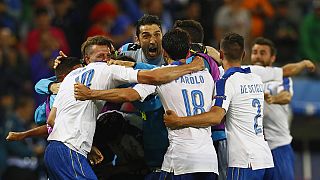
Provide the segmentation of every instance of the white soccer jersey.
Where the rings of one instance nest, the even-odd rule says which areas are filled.
[[[216,154],[211,137],[211,128],[194,128],[190,127],[177,130],[168,129],[168,136],[170,144],[164,157],[164,159],[161,170],[168,172],[174,172],[175,175],[198,172],[213,172],[218,174],[218,163]],[[211,107],[214,87],[214,82],[208,70],[199,71],[199,72],[186,75],[175,80],[167,84],[156,86],[138,84],[138,85],[133,88],[140,94],[142,101],[150,94],[157,92],[159,95],[165,111],[169,109],[175,111],[180,116],[190,116],[209,111]]]
[[[106,63],[100,62],[95,63],[91,63],[87,66],[83,68],[79,68],[69,73],[61,84],[59,91],[55,100],[53,106],[57,108],[55,123],[52,133],[49,135],[48,140],[55,140],[63,143],[70,148],[80,153],[85,156],[90,152],[94,135],[97,115],[101,110],[105,102],[100,100],[91,101],[93,100],[77,101],[74,96],[74,85],[76,82],[80,82],[93,89],[101,90],[114,88],[125,83],[133,83],[137,82],[137,71],[132,69],[114,65],[108,66]]]
[[[250,168],[250,166],[253,170],[273,167],[273,161],[271,152],[266,141],[264,140],[262,118],[263,120],[263,106],[264,100],[263,85],[260,77],[255,74],[251,73],[250,68],[243,69],[238,67],[235,67],[228,69],[221,79],[216,82],[215,97],[213,103],[214,106],[218,106],[224,108],[226,112],[226,127],[228,151],[228,167]]]
[[[252,73],[257,74],[261,79],[263,83],[271,81],[275,81],[282,82],[283,75],[283,71],[282,68],[276,67],[266,67],[255,65],[244,65],[246,66],[241,66],[241,68],[245,68],[250,67]],[[222,77],[223,73],[224,75],[224,70],[222,66],[219,66],[220,76]]]
[[[289,119],[291,114],[290,110],[289,105],[269,104],[265,102],[264,117],[263,123],[264,127],[265,137],[269,145],[270,149],[274,149],[281,146],[290,144],[292,140],[292,136],[290,135],[289,124]],[[275,81],[265,83],[265,92],[272,95],[276,95],[282,91],[288,91],[293,95],[292,78],[284,78],[282,83]]]

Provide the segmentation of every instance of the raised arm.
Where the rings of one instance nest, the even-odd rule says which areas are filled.
[[[158,85],[168,83],[176,79],[181,76],[194,72],[200,71],[200,70],[204,69],[204,64],[201,58],[197,57],[189,64],[179,66],[169,67],[159,68],[154,70],[144,71],[139,71],[138,76],[138,82],[142,84],[149,84]]]
[[[269,93],[265,93],[265,95],[264,97],[266,102],[270,104],[278,104],[282,105],[289,104],[291,101],[293,93],[293,89],[292,87],[293,83],[291,78],[283,78],[283,80],[282,85],[277,88],[277,93],[273,95],[272,95]]]
[[[207,52],[208,50],[207,54],[213,58],[219,65],[222,65],[222,60],[221,60],[219,51],[214,48],[210,46],[206,46]]]
[[[312,72],[315,71],[316,66],[315,65],[314,63],[309,60],[303,60],[297,63],[291,63],[287,64],[282,67],[283,71],[283,77],[286,77],[293,76],[297,75],[305,69],[306,69]]]
[[[154,65],[140,62],[123,61],[121,60],[112,60],[112,59],[107,62],[109,66],[110,65],[118,65],[127,67],[131,67],[135,69],[145,69],[147,70],[159,67],[159,66]]]
[[[222,120],[225,115],[225,110],[222,108],[217,106],[213,106],[210,110],[211,111],[192,116],[180,117],[179,118],[175,112],[170,110],[166,111],[166,114],[164,114],[164,122],[166,126],[172,129],[182,128],[187,127],[207,127],[220,124]]]

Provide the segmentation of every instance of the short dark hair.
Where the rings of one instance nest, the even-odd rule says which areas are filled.
[[[158,16],[146,14],[142,16],[138,21],[136,25],[136,36],[139,37],[140,31],[140,27],[146,25],[151,25],[156,24],[160,29],[162,32],[161,22]]]
[[[111,52],[112,48],[112,44],[113,44],[112,40],[111,40],[104,36],[98,35],[99,36],[88,37],[86,41],[81,45],[81,52],[83,59],[90,51],[92,46],[95,45],[105,45],[109,47]]]
[[[190,48],[190,38],[187,32],[180,29],[174,29],[170,30],[163,36],[162,41],[162,45],[163,49],[167,52],[171,59],[176,60],[186,58]]]
[[[79,65],[81,64],[81,60],[79,58],[73,57],[63,57],[59,59],[61,61],[59,65],[56,67],[55,72],[56,77],[60,77],[61,76],[66,75],[70,72],[72,71],[74,66]]]
[[[201,43],[191,43],[190,48],[190,52],[195,53],[207,53],[207,51],[206,46],[205,46]]]
[[[277,54],[277,51],[273,42],[269,39],[262,37],[257,37],[257,38],[253,40],[251,48],[256,44],[259,45],[264,45],[269,46],[270,50],[270,52],[272,56]]]
[[[176,20],[174,26],[174,28],[182,28],[180,29],[184,30],[189,33],[190,37],[192,43],[203,43],[204,35],[203,28],[201,24],[197,21],[193,20]]]
[[[107,112],[105,113],[100,116],[99,117],[97,121],[96,132],[95,130],[94,138],[95,144],[100,144],[102,143],[109,142],[115,139],[118,135],[123,133],[126,123],[126,121],[121,113],[114,111],[112,112]]]
[[[230,32],[228,33],[226,33],[224,37],[221,41],[220,43],[220,47],[223,52],[226,59],[232,61],[237,61],[241,60],[244,50],[244,37],[236,33]]]

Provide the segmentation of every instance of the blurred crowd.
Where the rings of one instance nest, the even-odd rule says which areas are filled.
[[[35,139],[18,142],[6,142],[5,137],[9,131],[22,131],[33,127],[33,114],[35,109],[46,97],[35,93],[34,86],[40,79],[54,76],[53,61],[61,49],[66,55],[81,57],[80,48],[81,44],[88,37],[96,35],[104,35],[109,37],[114,41],[114,45],[118,48],[125,43],[135,41],[135,23],[144,14],[157,15],[162,20],[163,33],[171,28],[176,19],[192,19],[201,22],[205,32],[204,44],[216,47],[223,34],[230,31],[235,32],[245,37],[248,51],[251,41],[256,37],[263,36],[272,40],[278,49],[276,65],[281,65],[303,59],[311,59],[319,65],[320,59],[320,12],[320,0],[297,0],[293,1],[281,0],[99,0],[0,0],[0,7],[0,138],[0,176],[5,173],[10,177],[15,168],[26,168],[26,175],[19,175],[33,179],[42,176],[40,172],[44,172],[42,162],[43,153],[46,143],[45,139]],[[308,76],[319,78],[319,72]],[[36,172],[33,177],[29,171]],[[250,59],[246,58],[246,63],[250,63]]]

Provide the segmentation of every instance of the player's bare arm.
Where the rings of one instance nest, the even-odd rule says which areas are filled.
[[[160,68],[152,70],[144,71],[139,71],[138,76],[138,82],[142,84],[149,84],[158,85],[171,82],[179,77],[190,73],[199,71],[204,69],[204,63],[200,57],[196,57],[192,62],[192,63],[179,66],[169,67]]]
[[[134,67],[136,63],[134,62],[127,61],[117,60],[110,59],[107,63],[109,64],[107,65],[118,65],[128,67]]]
[[[26,135],[25,132],[11,132],[11,130],[8,134],[8,136],[6,138],[7,141],[19,141],[25,139]]]
[[[312,61],[308,60],[303,60],[297,63],[290,63],[282,67],[283,71],[283,75],[284,77],[288,77],[297,75],[305,69],[312,72],[315,71],[316,67],[314,63]]]
[[[48,117],[47,124],[48,124],[52,127],[54,127],[55,120],[57,108],[56,107],[52,107],[51,111],[50,112]]]
[[[138,79],[139,83],[148,84],[152,84],[157,85],[167,83],[183,75],[198,71],[203,69],[204,68],[204,64],[200,57],[196,57],[191,64],[173,67],[166,67],[153,70],[144,71],[140,71],[138,75]],[[111,60],[111,63],[109,60],[108,64],[112,64],[130,67],[133,67],[135,64],[135,62],[131,62],[116,60]]]
[[[166,126],[172,129],[182,128],[187,127],[207,127],[220,124],[224,117],[226,112],[223,108],[217,106],[213,106],[210,110],[211,111],[200,114],[192,116],[180,117],[173,111],[170,110],[166,111],[166,114],[164,114],[164,122]]]
[[[148,84],[161,84],[170,82],[174,80],[183,75],[201,70],[204,68],[204,64],[202,60],[198,57],[190,64],[172,67],[166,67],[153,70],[143,71],[139,71],[138,76],[138,82]],[[98,99],[101,100],[105,100],[109,102],[123,102],[139,100],[140,96],[136,91],[130,88],[125,88],[106,90],[92,90],[77,82],[74,86],[75,99],[80,100],[89,100],[87,99],[94,100]]]
[[[26,139],[24,138],[35,137],[40,137],[47,136],[48,134],[47,128],[46,125],[43,125],[26,131],[20,132],[9,132],[7,138],[6,136],[6,140],[11,141],[18,141]]]
[[[219,51],[214,48],[210,46],[206,46],[207,52],[208,50],[207,54],[212,57],[212,58],[216,60],[216,62],[220,65],[222,65],[222,59],[221,59]]]
[[[125,102],[135,101],[140,99],[140,95],[134,89],[130,88],[118,88],[107,90],[92,90],[88,88],[84,85],[80,83],[76,83],[74,86],[75,99],[80,100],[103,100],[116,103]]]
[[[264,97],[266,102],[269,104],[278,104],[283,105],[288,104],[290,103],[292,98],[292,94],[288,91],[281,91],[280,93],[276,95],[272,95],[268,93],[265,93]]]

